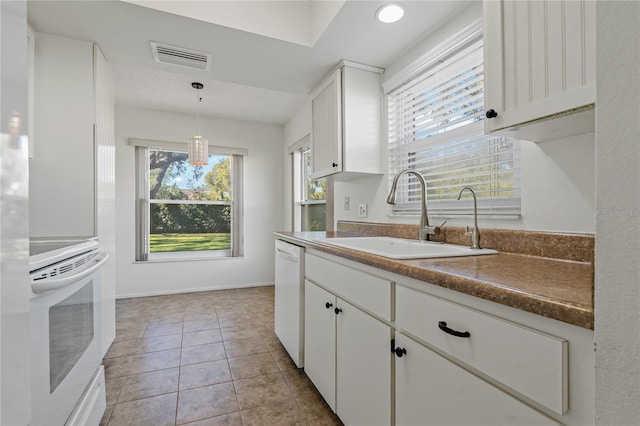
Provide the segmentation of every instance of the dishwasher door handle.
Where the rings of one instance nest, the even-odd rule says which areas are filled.
[[[282,247],[277,247],[275,248],[276,256],[278,257],[286,259],[294,262],[298,261],[298,257],[296,254],[281,248]]]

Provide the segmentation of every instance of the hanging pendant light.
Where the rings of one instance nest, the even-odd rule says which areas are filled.
[[[197,103],[196,105],[197,117],[197,132],[195,136],[189,139],[188,146],[188,153],[189,163],[193,165],[200,166],[208,164],[208,140],[200,135],[199,130],[199,104],[202,100],[199,96],[199,90],[203,88],[203,84],[193,81],[192,86],[196,91],[197,95],[196,99]]]

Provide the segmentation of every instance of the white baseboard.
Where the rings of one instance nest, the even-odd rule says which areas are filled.
[[[116,295],[116,299],[124,299],[142,297],[165,295],[199,292],[234,289],[269,286],[274,285],[273,281],[264,283],[251,283],[222,286],[199,288],[184,289],[164,291],[155,291],[140,293],[122,294]]]

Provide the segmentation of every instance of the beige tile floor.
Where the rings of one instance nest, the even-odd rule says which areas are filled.
[[[101,424],[151,426],[184,424],[197,425],[341,425],[340,421],[330,410],[304,372],[296,368],[273,331],[274,286],[227,290],[117,300],[116,309],[116,338],[104,359],[107,394],[107,408]]]

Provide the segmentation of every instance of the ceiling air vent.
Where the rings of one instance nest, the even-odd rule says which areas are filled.
[[[159,63],[171,64],[176,65],[203,70],[210,70],[212,57],[211,54],[170,45],[154,42],[150,42],[155,61]]]

